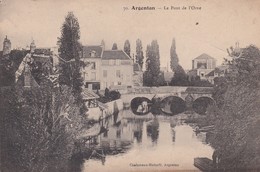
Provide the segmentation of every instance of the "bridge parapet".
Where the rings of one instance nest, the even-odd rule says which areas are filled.
[[[202,97],[207,97],[212,99],[212,95],[213,89],[212,87],[184,87],[168,86],[164,86],[162,87],[137,87],[128,89],[128,94],[122,94],[122,96],[121,96],[124,101],[125,102],[130,103],[133,98],[138,97],[145,97],[150,99],[155,96],[159,98],[163,99],[170,96],[174,96],[182,98],[185,101],[188,95],[189,97],[191,96],[194,101],[199,98]]]

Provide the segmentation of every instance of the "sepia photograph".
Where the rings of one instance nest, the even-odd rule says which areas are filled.
[[[231,172],[260,172],[260,0],[254,0],[90,0],[0,0],[0,172]]]

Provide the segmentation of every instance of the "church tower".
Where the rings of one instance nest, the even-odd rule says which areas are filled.
[[[7,35],[5,39],[4,38],[3,47],[3,55],[9,54],[11,50],[11,42],[7,37]]]
[[[34,41],[34,39],[30,45],[30,53],[34,53],[34,51],[36,48],[36,46]]]

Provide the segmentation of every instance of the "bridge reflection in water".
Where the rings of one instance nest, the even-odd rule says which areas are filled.
[[[194,127],[187,125],[182,121],[188,116],[185,114],[181,114],[173,116],[154,115],[150,113],[143,116],[137,116],[132,113],[130,109],[119,112],[116,121],[113,116],[109,119],[110,123],[106,131],[98,135],[95,142],[87,143],[86,146],[90,150],[81,169],[83,172],[94,171],[114,171],[149,170],[153,169],[162,170],[181,170],[185,169],[194,170],[198,170],[193,165],[193,161],[195,157],[206,157],[211,158],[213,150],[210,146],[206,144],[206,137],[201,134],[197,136],[194,131]],[[158,166],[152,166],[152,164],[157,165]],[[142,165],[137,167],[136,165]]]

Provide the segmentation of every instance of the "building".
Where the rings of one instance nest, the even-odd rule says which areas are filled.
[[[139,64],[138,63],[134,63],[133,68],[133,86],[143,86],[143,72]]]
[[[235,77],[237,74],[237,68],[235,66],[226,64],[227,65],[222,65],[217,67],[212,71],[206,75],[206,79],[211,83],[214,84],[214,79],[218,77]]]
[[[133,86],[134,69],[132,60],[124,51],[120,50],[105,50],[104,48],[105,46],[103,40],[101,45],[91,45],[82,47],[82,55],[81,59],[84,63],[81,69],[82,77],[83,75],[84,83],[85,87],[91,90],[97,90],[99,89],[104,90],[105,88],[114,89],[119,89]],[[136,75],[140,76],[141,75],[138,70]]]
[[[103,49],[102,45],[98,45],[96,46],[83,46],[82,49],[82,57],[81,59],[84,63],[83,68],[82,66],[81,71],[84,82],[85,87],[90,89],[91,91],[92,89],[95,90],[100,89],[101,77],[100,71],[101,69],[101,57],[103,53]]]
[[[11,51],[11,42],[7,37],[7,35],[5,39],[4,38],[3,47],[3,55],[2,53],[3,56],[9,54]]]
[[[101,81],[102,79],[101,85],[101,89],[109,88],[111,89],[123,87],[132,87],[133,85],[133,60],[122,50],[105,50],[102,55],[101,62],[102,60],[101,69]]]
[[[216,65],[216,59],[212,57],[207,54],[204,53],[192,60],[192,70],[188,72],[188,74],[193,76],[195,74],[200,77],[200,79],[204,80],[206,79],[206,75],[215,69]]]
[[[15,80],[16,84],[21,85],[25,87],[32,87],[39,86],[41,82],[40,82],[43,78],[48,79],[53,73],[53,54],[51,48],[37,48],[34,41],[30,44],[30,50],[28,50],[26,55],[23,58],[23,59],[15,73]]]

